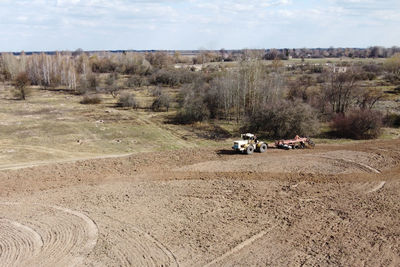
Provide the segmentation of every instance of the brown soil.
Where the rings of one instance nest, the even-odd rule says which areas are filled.
[[[400,140],[392,141],[367,142],[354,145],[321,145],[312,150],[268,150],[265,154],[241,155],[233,154],[228,150],[196,149],[135,155],[117,158],[108,158],[59,163],[0,171],[0,266],[88,266],[233,266],[316,266],[336,265],[353,266],[400,266]]]

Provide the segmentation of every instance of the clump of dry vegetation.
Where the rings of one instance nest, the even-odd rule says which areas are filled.
[[[356,139],[367,139],[376,138],[380,135],[381,131],[382,121],[382,115],[380,112],[369,110],[355,110],[345,114],[339,114],[333,119],[332,124],[333,133],[337,136],[340,137]]]
[[[118,100],[118,106],[122,107],[131,108],[137,109],[139,107],[138,102],[134,94],[132,93],[125,93],[121,95]]]
[[[19,73],[18,73],[14,80],[14,85],[16,90],[15,92],[15,96],[22,100],[25,100],[27,95],[30,93],[30,90],[28,86],[30,85],[30,81],[28,76],[26,72],[21,72]]]
[[[100,97],[101,96],[99,96],[95,94],[96,95],[85,95],[81,101],[80,103],[83,104],[100,104],[102,101]]]

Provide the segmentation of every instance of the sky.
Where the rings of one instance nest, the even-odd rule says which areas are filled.
[[[388,47],[400,45],[400,0],[254,0],[250,1],[238,0],[81,0],[0,0],[0,51],[43,51],[68,50],[73,51],[79,48],[86,50],[142,50],[155,49],[159,50],[210,49],[256,49],[267,48],[368,47],[376,45]]]

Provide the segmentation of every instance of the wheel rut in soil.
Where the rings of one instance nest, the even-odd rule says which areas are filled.
[[[98,236],[98,229],[94,221],[84,214],[80,212],[57,206],[49,206],[40,204],[18,203],[9,203],[0,203],[1,214],[7,218],[0,218],[0,266],[28,266],[37,265],[46,266],[65,265],[74,266],[83,264],[86,257],[94,248],[97,242]]]

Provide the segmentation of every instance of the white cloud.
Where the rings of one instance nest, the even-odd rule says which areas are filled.
[[[400,36],[394,34],[400,21],[400,2],[396,0],[324,0],[318,1],[296,0],[187,0],[70,0],[0,0],[0,50],[40,50],[45,48],[44,40],[52,38],[52,49],[73,49],[80,47],[85,49],[170,48],[196,48],[210,44],[222,46],[226,48],[257,47],[275,47],[280,46],[295,47],[307,45],[314,46],[335,46],[344,43],[367,46],[378,40],[376,36],[386,35],[383,39],[389,46],[400,42]]]

